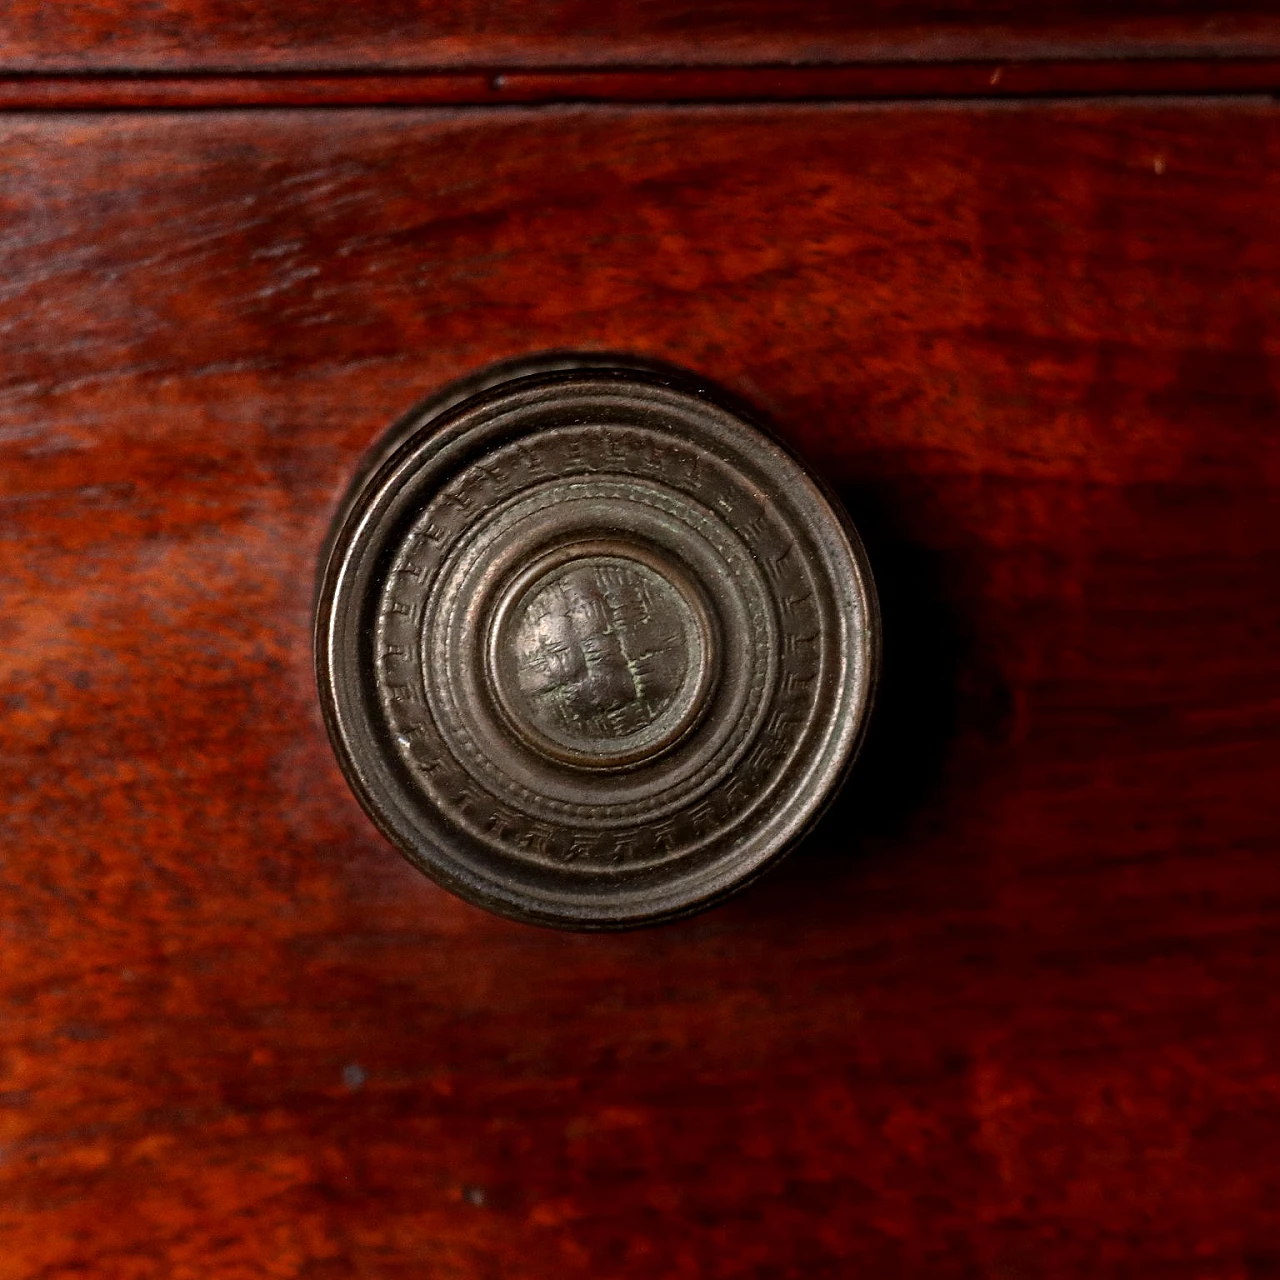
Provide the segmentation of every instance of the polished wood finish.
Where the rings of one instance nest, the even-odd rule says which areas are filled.
[[[0,1277],[783,1277],[1244,1277],[1279,1268],[1280,795],[1280,441],[1277,413],[1280,115],[1270,102],[1074,106],[663,108],[9,118],[0,143],[3,381],[0,418],[4,739],[0,783]],[[703,919],[623,937],[570,937],[496,920],[436,890],[374,835],[340,778],[317,715],[308,645],[314,561],[332,511],[362,452],[396,416],[449,378],[495,359],[558,346],[621,350],[689,365],[754,401],[840,489],[869,541],[886,617],[886,685],[864,763],[840,809],[781,871]]]
[[[1280,55],[1280,12],[1273,0],[1238,0],[1224,5],[1205,0],[873,0],[546,0],[384,0],[372,4],[337,0],[210,0],[11,0],[0,15],[0,70],[130,70],[330,69],[342,67],[385,69],[808,64],[914,60]]]

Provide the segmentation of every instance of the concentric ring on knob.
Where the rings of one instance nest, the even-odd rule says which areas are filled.
[[[879,649],[872,581],[856,533],[810,475],[776,442],[690,382],[666,374],[614,367],[558,370],[499,382],[460,402],[446,396],[405,422],[349,496],[329,545],[317,613],[317,667],[322,706],[340,763],[367,811],[413,863],[465,897],[516,918],[574,928],[616,928],[678,916],[722,897],[777,859],[822,808],[851,760],[867,717]]]

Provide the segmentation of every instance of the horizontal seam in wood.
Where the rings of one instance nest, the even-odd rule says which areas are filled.
[[[603,103],[612,104],[758,103],[948,99],[993,101],[1048,98],[1268,94],[1280,91],[1280,58],[1159,59],[863,64],[721,68],[441,71],[374,71],[351,69],[322,72],[268,71],[248,73],[138,71],[101,73],[0,72],[0,111],[207,109],[244,107],[445,106],[506,106]]]

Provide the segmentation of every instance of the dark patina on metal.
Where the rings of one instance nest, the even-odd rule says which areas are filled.
[[[756,876],[790,847],[823,808],[851,762],[865,726],[877,669],[879,630],[870,572],[854,528],[818,482],[777,441],[690,377],[639,367],[598,367],[575,357],[552,357],[476,378],[437,397],[397,427],[353,487],[325,550],[316,620],[317,681],[328,729],[345,774],[373,820],[417,867],[472,902],[521,920],[576,929],[621,928],[678,917],[716,901]]]

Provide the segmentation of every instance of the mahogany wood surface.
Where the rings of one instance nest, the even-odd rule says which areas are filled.
[[[862,60],[1280,55],[1280,4],[1273,0],[822,0],[355,0],[10,0],[0,10],[0,70],[215,70],[276,68],[408,68],[720,65],[857,62]]]
[[[462,1278],[469,1280],[845,1277],[1238,1280],[1280,1270],[1280,647],[1280,306],[1280,111],[1268,100],[1214,102],[259,112],[5,118],[0,136],[0,700],[0,1278]],[[755,402],[840,489],[867,538],[886,610],[886,684],[864,760],[839,808],[784,867],[723,908],[677,926],[613,937],[563,935],[493,919],[433,887],[376,837],[337,773],[315,707],[308,638],[315,557],[338,497],[366,447],[421,396],[485,362],[551,347],[620,350],[688,365]]]

